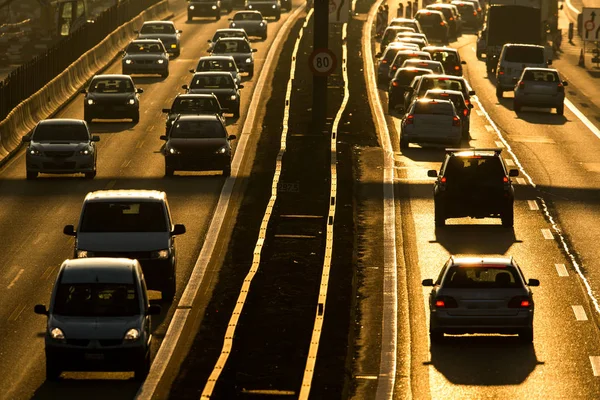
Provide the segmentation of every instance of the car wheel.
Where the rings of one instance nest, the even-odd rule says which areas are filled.
[[[444,339],[444,333],[441,331],[436,330],[432,330],[429,334],[430,338],[430,343],[433,344],[439,344],[443,343]]]
[[[522,343],[529,344],[533,342],[533,328],[527,328],[525,329],[524,329],[518,333],[519,337],[519,338]]]
[[[446,224],[446,218],[441,209],[441,207],[434,202],[434,221],[435,227],[444,227]]]
[[[33,180],[37,178],[38,174],[38,172],[32,171],[28,171],[27,170],[26,175],[27,180]]]
[[[501,88],[497,87],[496,90],[496,95],[498,99],[502,99],[503,97],[503,92],[504,92]]]
[[[174,170],[173,168],[168,166],[169,165],[165,165],[165,176],[169,177],[173,176],[174,172]]]
[[[511,206],[510,210],[505,213],[504,212],[501,216],[502,226],[508,228],[512,228],[514,224],[514,211],[512,207]]]
[[[85,177],[86,179],[90,179],[90,180],[95,178],[96,174],[96,170],[89,172],[85,172]]]
[[[409,148],[409,141],[401,136],[400,139],[400,149],[404,150]]]
[[[562,115],[560,116],[564,115],[564,104],[559,105],[556,109],[557,115]]]
[[[518,103],[515,101],[513,104],[513,108],[516,113],[517,113],[521,112],[522,106]]]
[[[166,285],[162,290],[162,300],[166,302],[172,302],[175,296],[176,290],[176,281],[174,276]]]
[[[233,114],[234,119],[235,118],[239,118],[240,116],[240,110],[239,105],[236,110]]]
[[[223,169],[222,175],[226,177],[229,177],[231,174],[231,165],[227,166],[227,167]]]
[[[248,77],[251,78],[253,77],[254,73],[254,69],[253,67],[249,69],[248,72]]]
[[[46,380],[51,381],[55,381],[59,379],[61,374],[61,369],[56,363],[51,360],[47,358],[46,361]]]
[[[193,20],[193,17],[189,14],[188,13],[187,20],[188,22]]]
[[[220,11],[219,13],[215,15],[215,20],[218,21],[219,21],[221,17],[220,15]]]
[[[476,53],[478,59],[481,59],[483,55],[482,52],[478,51]]]
[[[261,36],[262,40],[266,40],[267,38],[267,33],[266,32]]]
[[[137,113],[133,115],[131,119],[132,119],[132,122],[136,124],[138,123],[140,118],[139,114],[139,110]]]
[[[168,70],[166,71],[162,73],[161,72],[161,77],[163,78],[167,78],[169,76],[169,72]]]
[[[275,16],[275,20],[278,21],[279,21],[281,16],[279,15],[281,14],[278,14]]]
[[[144,357],[136,367],[134,371],[134,379],[137,381],[144,381],[148,375],[151,365],[150,352],[148,351],[147,355]]]

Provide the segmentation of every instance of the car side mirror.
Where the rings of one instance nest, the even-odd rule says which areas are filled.
[[[182,87],[182,89],[188,90],[188,85],[187,84],[185,85],[180,86]]]
[[[466,65],[467,64],[466,61],[462,60],[464,61],[461,61],[462,66],[463,65]]]
[[[170,233],[173,235],[178,235],[185,234],[186,232],[186,230],[185,225],[181,224],[175,224],[173,231]]]
[[[189,71],[190,73],[194,73],[197,72],[193,69],[190,69]]]
[[[183,33],[183,30],[177,30],[177,33]]]
[[[160,140],[166,140],[164,141],[168,140],[168,137],[166,135],[162,135],[158,138],[160,138]]]
[[[76,236],[76,232],[73,225],[66,225],[63,229],[63,233],[66,235],[72,236]]]
[[[433,279],[424,279],[422,282],[422,286],[431,287],[435,286],[434,285]]]
[[[212,43],[212,41],[211,40],[207,40],[208,43]]]
[[[468,106],[469,109],[473,109],[474,108],[473,104],[469,103]]]
[[[229,135],[227,138],[227,140],[233,140],[237,139],[237,136],[235,135]]]
[[[94,135],[91,137],[91,141],[96,142],[100,141],[100,136],[96,135]]]
[[[552,65],[552,61],[550,58],[547,62],[548,65]]]
[[[436,178],[438,175],[436,170],[429,170],[428,169],[427,176],[432,178]]]
[[[136,91],[136,93],[140,94],[144,92],[145,91],[141,88],[137,88]]]
[[[477,93],[473,90],[471,90],[468,92],[469,96],[473,96]]]
[[[22,137],[22,142],[25,143],[31,142],[32,138],[28,135]]]
[[[79,91],[81,92],[79,93],[83,94],[87,94],[87,90],[85,89],[83,89]]]
[[[255,52],[259,51],[255,48],[254,48],[250,51]]]
[[[147,311],[147,315],[159,315],[162,311],[161,305],[153,304],[149,306]]]
[[[34,312],[37,314],[44,315],[48,316],[49,313],[45,305],[39,304],[38,304],[34,306]]]
[[[518,177],[519,175],[519,170],[517,169],[511,169],[509,172],[509,176],[512,177]]]
[[[529,279],[528,284],[528,286],[536,287],[540,285],[540,283],[538,279]]]
[[[171,109],[170,111],[170,108],[163,108],[162,111],[164,113],[170,113]]]
[[[238,85],[238,89],[243,89],[244,87],[244,85]]]
[[[568,82],[567,81],[563,81],[562,84],[564,86],[568,86]]]
[[[135,30],[134,33],[139,34],[139,31]]]

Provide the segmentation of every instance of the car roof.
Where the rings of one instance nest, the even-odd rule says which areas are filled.
[[[211,55],[209,56],[204,56],[200,57],[199,61],[208,60],[223,60],[234,61],[236,60],[232,57],[234,56],[222,55]]]
[[[174,25],[174,22],[172,21],[154,20],[150,20],[152,21],[146,21],[142,24],[144,25],[149,24],[159,24],[170,25]]]
[[[525,67],[524,70],[531,71],[550,72],[554,72],[558,73],[558,70],[554,68],[550,68],[532,67]]]
[[[96,75],[91,79],[125,79],[133,81],[130,75],[118,74],[102,74],[100,75]]]
[[[130,42],[131,43],[158,43],[158,42],[162,43],[163,42],[159,39],[143,38],[145,39],[135,39]]]
[[[216,96],[214,93],[194,94],[190,94],[187,93],[183,94],[179,94],[175,97],[177,98],[192,99],[197,98],[195,99],[202,98],[215,98],[216,100]]]
[[[439,10],[426,8],[427,9],[422,9],[418,10],[416,15],[431,15],[436,14],[442,16],[440,17],[444,17],[443,13],[440,11]]]
[[[219,42],[220,41],[243,41],[248,42],[248,40],[244,37],[219,37],[215,43]]]
[[[506,47],[511,47],[515,46],[522,47],[527,47],[536,48],[545,49],[544,46],[531,44],[513,43],[507,43],[503,45]]]
[[[463,92],[454,90],[436,89],[428,89],[426,93],[432,92],[433,93],[446,93],[450,95],[454,95],[459,96],[464,98]]]
[[[56,119],[49,119],[38,121],[38,125],[44,124],[42,125],[72,125],[79,124],[83,125],[84,124],[84,120],[65,118],[58,118]]]
[[[448,104],[453,106],[453,104],[450,100],[440,99],[420,98],[416,100],[415,103],[419,103],[440,104]]]
[[[262,13],[260,11],[256,10],[240,10],[242,11],[237,11],[234,15],[234,16],[238,14],[260,14],[262,17]]]
[[[179,121],[183,120],[184,121],[188,120],[197,121],[218,121],[219,117],[215,114],[209,115],[207,114],[189,115],[185,114],[187,115],[180,115],[178,119]]]
[[[393,18],[390,22],[390,23],[395,22],[409,22],[414,23],[415,21],[415,20],[410,18],[396,17],[398,18]]]
[[[433,71],[430,69],[413,67],[404,67],[397,69],[396,75],[397,74],[405,71],[408,72],[416,72],[425,71],[423,72],[429,71]]]
[[[433,78],[437,79],[442,78],[447,78],[448,80],[452,79],[453,80],[461,80],[466,81],[465,77],[452,75],[444,74],[431,74],[429,75],[424,76],[428,78]]]
[[[226,75],[231,77],[231,72],[229,71],[200,71],[194,73],[194,78],[198,77],[199,76],[221,76]]]
[[[452,4],[442,3],[433,3],[435,4],[430,4],[426,6],[426,9],[432,9],[441,8],[452,9]]]
[[[134,283],[134,272],[137,261],[132,259],[122,258],[101,258],[91,258],[73,259],[65,260],[61,266],[60,273],[60,283]]]
[[[450,156],[462,157],[485,156],[492,157],[496,157],[500,155],[502,151],[502,148],[446,148],[446,154]]]
[[[137,189],[121,189],[119,190],[101,190],[90,192],[85,196],[84,202],[96,201],[113,200],[118,201],[122,200],[151,201],[162,201],[166,200],[166,195],[165,191]]]
[[[484,267],[488,265],[499,265],[514,266],[513,257],[495,257],[491,256],[479,257],[460,257],[452,256],[452,265],[460,265],[479,266]]]
[[[423,47],[422,51],[442,51],[458,53],[458,50],[454,48],[445,46],[427,46]]]
[[[246,33],[244,29],[240,28],[220,28],[215,31],[215,33],[222,32],[235,32]]]

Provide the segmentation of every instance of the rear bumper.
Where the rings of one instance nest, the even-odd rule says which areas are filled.
[[[523,93],[518,90],[515,93],[514,101],[519,104],[523,106],[546,107],[556,107],[562,105],[564,101],[564,94],[549,95],[533,94],[529,94]]]
[[[431,330],[457,334],[470,333],[507,333],[505,334],[517,333],[524,329],[533,327],[533,310],[519,310],[516,315],[510,316],[481,315],[479,316],[452,316],[444,311],[436,311],[430,313],[430,324]]]
[[[54,344],[47,341],[45,350],[47,362],[51,362],[62,370],[73,371],[131,371],[137,368],[139,364],[143,361],[148,354],[150,348],[143,344],[109,348],[97,347],[83,347],[68,345]]]
[[[514,196],[510,195],[505,198],[502,194],[496,195],[481,195],[478,197],[470,197],[468,193],[462,193],[455,195],[451,195],[444,191],[438,191],[434,196],[435,207],[447,218],[455,218],[468,217],[477,218],[500,217],[505,213],[513,208]]]
[[[454,127],[450,130],[437,128],[433,129],[416,129],[412,128],[404,128],[401,133],[401,138],[411,143],[428,144],[455,144],[462,139],[462,127]]]

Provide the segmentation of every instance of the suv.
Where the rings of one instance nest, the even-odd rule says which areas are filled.
[[[454,48],[442,46],[430,46],[422,48],[422,51],[426,51],[430,53],[432,60],[441,62],[444,67],[445,74],[458,76],[462,76],[463,72],[462,65],[466,65],[466,62],[461,60],[458,50]]]
[[[136,380],[144,380],[150,370],[152,334],[151,329],[151,315],[160,314],[161,308],[157,305],[150,305],[143,273],[139,261],[125,258],[94,258],[96,259],[65,260],[60,267],[52,293],[48,310],[45,305],[39,304],[34,307],[35,313],[48,316],[45,336],[46,376],[47,380],[57,380],[63,370],[83,371],[87,370],[100,371],[134,371]]]
[[[63,230],[64,234],[75,237],[74,258],[109,257],[137,259],[140,263],[149,289],[160,290],[164,301],[173,301],[176,289],[176,254],[175,237],[186,232],[185,226],[181,224],[173,225],[166,193],[154,190],[101,190],[88,193],[83,202],[77,232],[73,225],[66,225]]]
[[[503,97],[503,91],[513,91],[518,79],[520,78],[524,68],[528,67],[547,68],[552,62],[545,58],[545,50],[544,46],[525,44],[505,44],[502,48],[496,70],[496,94],[499,100]]]
[[[96,174],[96,166],[97,154],[95,142],[100,140],[99,136],[91,136],[86,122],[82,120],[70,119],[52,119],[40,121],[35,127],[32,134],[23,137],[22,141],[29,144],[26,154],[26,179],[35,179],[41,173],[63,174],[68,173],[83,173],[87,179],[93,179]]]
[[[429,40],[435,39],[440,41],[444,44],[449,44],[449,35],[450,35],[448,22],[441,11],[428,9],[422,9],[416,12],[415,18],[419,23],[423,31],[427,36]]]
[[[569,84],[565,81],[561,80],[557,70],[546,68],[525,68],[521,77],[515,88],[515,94],[513,102],[513,107],[515,112],[520,112],[523,106],[544,107],[551,107],[555,108],[558,115],[564,115],[564,104],[565,92],[564,87]]]
[[[443,13],[445,18],[449,25],[449,32],[450,36],[456,39],[462,34],[462,20],[456,6],[450,4],[438,3],[426,5],[426,10],[435,10],[439,11]]]
[[[481,149],[446,149],[446,154],[439,173],[433,169],[428,171],[428,177],[437,178],[434,187],[434,209],[435,227],[443,227],[447,218],[459,218],[463,217],[480,218],[492,217],[501,218],[503,227],[512,228],[514,221],[514,189],[510,178],[520,175],[517,169],[508,170],[501,156],[502,149],[498,148],[486,149]]]

